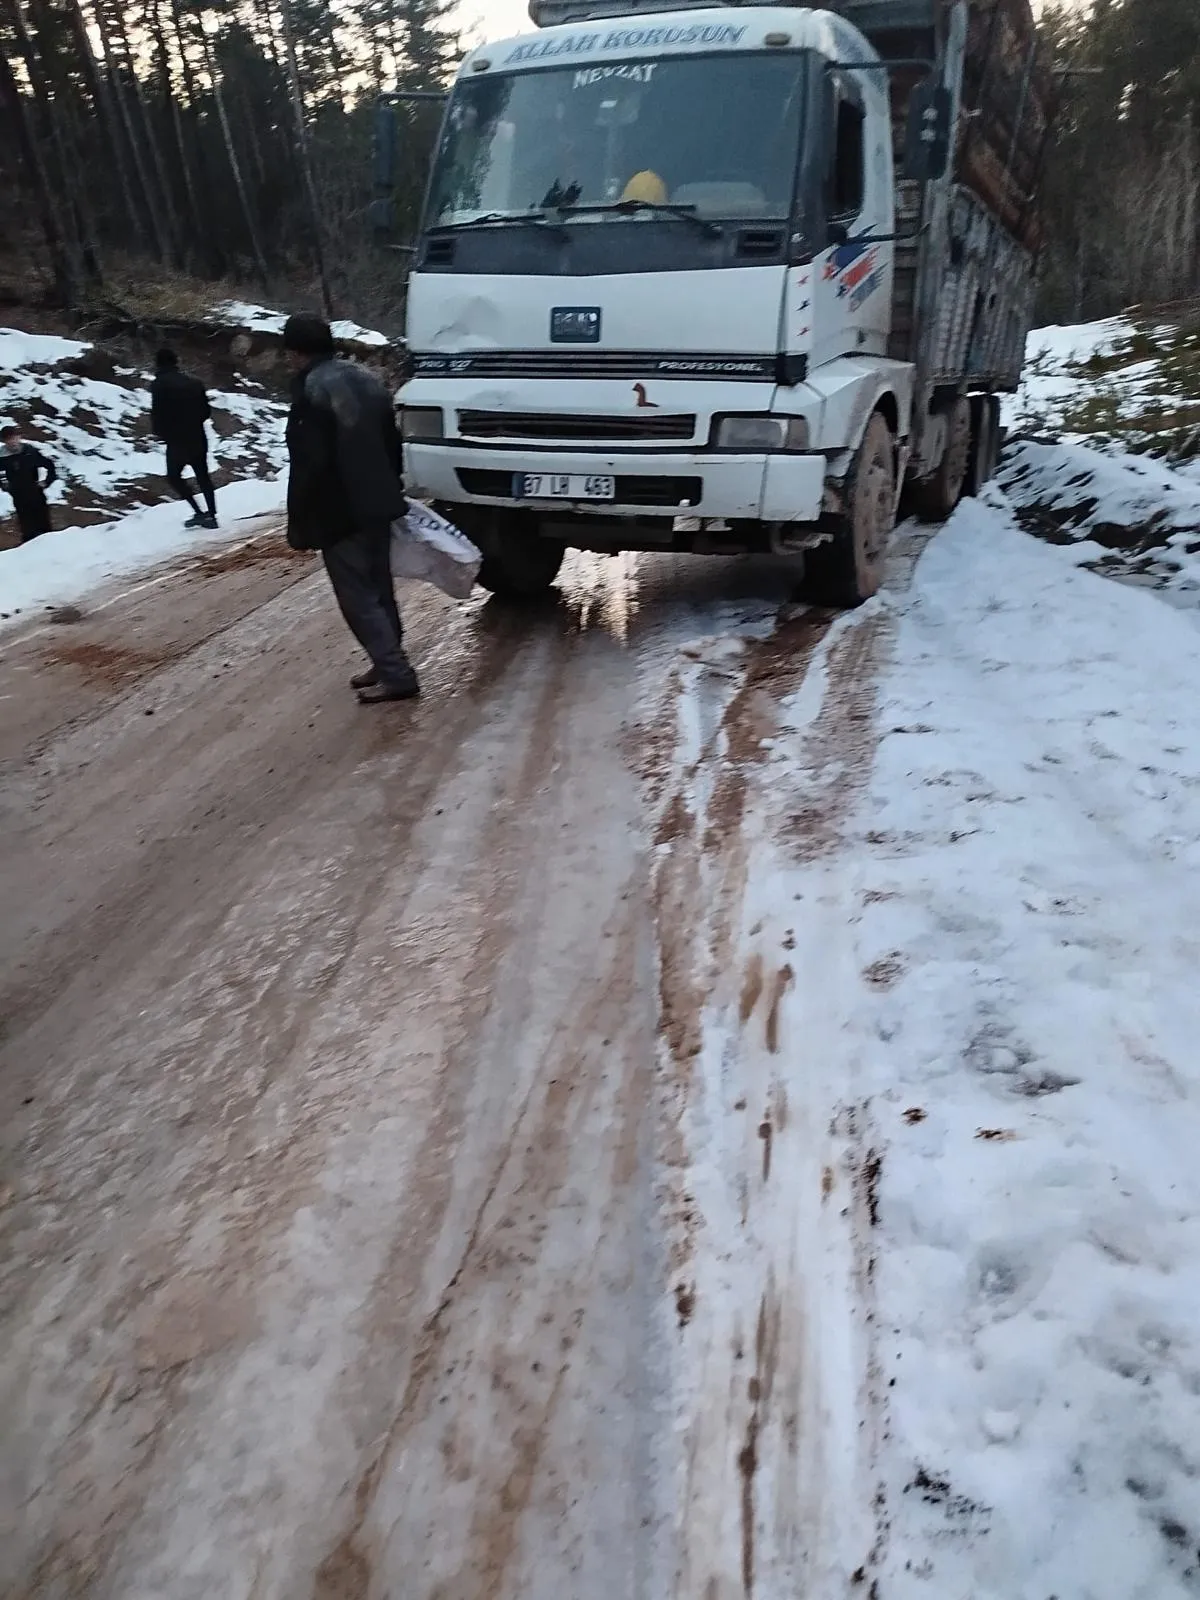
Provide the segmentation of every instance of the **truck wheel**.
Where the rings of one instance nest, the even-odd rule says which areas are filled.
[[[971,405],[966,396],[959,396],[947,417],[946,446],[940,463],[932,476],[914,485],[913,502],[917,515],[925,522],[945,521],[958,505],[966,485],[971,458],[972,427]]]
[[[875,594],[883,582],[886,548],[894,523],[895,499],[895,442],[886,419],[878,412],[872,414],[844,489],[845,511],[839,516],[833,538],[805,553],[804,593],[815,604],[846,608],[857,606]]]
[[[972,434],[970,466],[966,490],[968,494],[977,495],[994,474],[998,460],[1000,439],[999,402],[993,395],[978,395],[970,398]]]
[[[558,541],[543,538],[519,518],[499,520],[491,533],[477,541],[483,557],[477,581],[499,598],[517,600],[533,598],[549,589],[557,576],[565,556],[565,545]]]

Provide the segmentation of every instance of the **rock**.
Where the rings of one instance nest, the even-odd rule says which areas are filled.
[[[70,358],[61,363],[61,369],[79,376],[109,382],[116,381],[116,364],[111,354],[96,346],[92,346],[76,357]]]

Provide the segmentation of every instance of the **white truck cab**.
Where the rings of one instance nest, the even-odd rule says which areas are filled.
[[[401,394],[409,492],[439,504],[484,550],[483,582],[501,593],[530,593],[552,582],[565,548],[806,551],[811,586],[830,603],[855,603],[875,592],[905,473],[924,480],[935,511],[949,509],[973,466],[984,476],[995,440],[993,390],[1016,383],[1028,311],[1029,253],[946,169],[959,106],[967,6],[942,5],[929,59],[885,61],[861,30],[835,12],[763,5],[646,13],[563,0],[534,0],[535,21],[564,16],[536,33],[481,46],[465,58],[448,101],[408,289],[407,332],[413,374]],[[1015,275],[1002,300],[1011,326],[981,364],[979,293],[987,254]],[[893,141],[897,106],[910,159],[902,164]],[[850,0],[886,11],[892,0]]]

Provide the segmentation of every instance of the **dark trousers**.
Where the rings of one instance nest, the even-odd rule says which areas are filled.
[[[184,484],[183,475],[184,470],[191,467],[196,486],[204,497],[206,511],[211,516],[215,516],[215,492],[208,469],[206,449],[168,446],[166,454],[166,476],[171,486],[180,497],[186,499],[194,512],[199,515],[199,507],[193,495]]]
[[[20,531],[22,544],[51,530],[50,512],[48,503],[43,493],[39,489],[36,494],[14,500],[14,509]]]
[[[347,624],[386,684],[405,681],[411,669],[402,646],[402,623],[395,598],[390,563],[390,526],[383,524],[359,530],[323,550],[323,558],[337,601]]]

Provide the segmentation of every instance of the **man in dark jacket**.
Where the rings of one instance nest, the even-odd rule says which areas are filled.
[[[32,445],[22,440],[20,430],[15,424],[7,424],[0,432],[0,484],[12,498],[22,544],[51,530],[50,513],[44,490],[58,477],[52,462]],[[43,482],[40,475],[43,470],[47,474]]]
[[[391,397],[377,377],[361,365],[335,358],[331,326],[315,314],[301,313],[288,318],[282,338],[295,374],[287,430],[290,471],[287,496],[288,538],[294,549],[320,549],[342,616],[371,660],[370,669],[351,680],[363,703],[410,699],[419,693],[418,679],[403,649],[402,630],[390,567],[390,524],[408,510],[403,488],[400,446]]]
[[[189,502],[193,515],[184,526],[213,529],[217,527],[215,494],[208,468],[208,446],[205,424],[211,413],[205,388],[199,380],[179,371],[177,354],[169,348],[162,348],[156,354],[156,374],[151,386],[151,420],[154,433],[166,445],[166,477],[176,493]],[[189,466],[206,504],[203,512],[184,482],[183,473]]]

